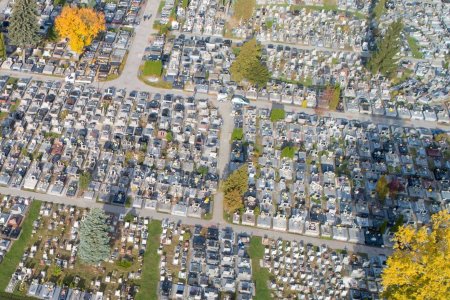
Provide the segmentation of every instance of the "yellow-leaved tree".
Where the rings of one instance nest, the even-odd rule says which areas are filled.
[[[89,46],[98,33],[106,29],[104,15],[95,11],[91,8],[82,8],[65,6],[60,14],[55,21],[55,26],[56,30],[61,37],[69,39],[70,48],[80,55],[83,51],[84,47]]]
[[[432,216],[431,226],[415,230],[409,226],[401,227],[395,235],[394,239],[395,243],[393,255],[388,258],[387,265],[382,274],[382,280],[384,288],[384,296],[388,299],[422,300],[429,299],[450,299],[450,214],[446,211],[442,211]]]

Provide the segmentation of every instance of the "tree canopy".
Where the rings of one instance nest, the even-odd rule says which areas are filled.
[[[281,152],[281,158],[286,158],[293,159],[295,155],[298,150],[296,147],[292,146],[287,146],[283,148]]]
[[[367,66],[371,73],[375,75],[379,73],[385,76],[391,76],[393,72],[397,69],[397,65],[398,59],[394,57],[398,54],[401,46],[400,43],[400,34],[403,28],[403,24],[401,20],[398,20],[390,24],[383,37],[380,38],[377,44],[377,49],[372,55],[370,59],[367,64]]]
[[[72,50],[79,54],[83,52],[84,47],[89,46],[98,33],[106,29],[104,15],[96,12],[91,8],[81,8],[65,6],[60,14],[55,21],[55,27],[60,37],[68,38],[70,47]]]
[[[10,22],[8,37],[9,37],[11,44],[24,48],[28,46],[32,46],[39,42],[40,38],[36,1],[34,0],[16,0],[13,9],[11,17],[9,20]]]
[[[84,171],[84,172],[80,174],[79,182],[80,190],[84,191],[85,190],[88,188],[90,183],[92,179],[91,173]]]
[[[386,198],[389,192],[389,186],[386,178],[383,174],[378,180],[375,189],[379,200],[383,202]]]
[[[256,0],[236,0],[234,4],[234,12],[233,16],[238,20],[241,20],[246,21],[250,19],[256,6]]]
[[[97,264],[108,258],[110,251],[110,247],[109,243],[110,239],[108,235],[108,226],[106,222],[107,217],[101,209],[97,208],[92,208],[80,225],[80,233],[79,256],[82,261],[89,264]]]
[[[224,197],[224,204],[225,210],[229,213],[233,213],[239,209],[243,208],[243,197],[244,193],[248,190],[248,173],[247,166],[245,163],[243,166],[236,170],[225,180],[223,185]]]
[[[376,21],[380,21],[379,20],[384,13],[385,13],[386,9],[385,4],[386,6],[386,0],[379,0],[374,7],[372,12],[372,16]]]
[[[331,90],[330,96],[331,96],[328,103],[329,105],[329,109],[332,110],[336,110],[338,107],[340,99],[341,90],[339,85],[335,85],[334,87],[329,87]]]
[[[256,84],[261,87],[265,85],[270,78],[270,75],[266,65],[262,63],[261,58],[261,47],[254,38],[244,43],[240,49],[239,53],[230,68],[231,73],[233,81],[240,82],[246,80],[253,84]]]
[[[400,227],[394,238],[395,243],[393,255],[388,258],[387,265],[382,274],[382,280],[384,288],[384,296],[388,299],[400,300],[445,299],[450,299],[450,218],[450,214],[446,211],[442,211],[432,216],[430,228],[424,226],[417,231],[410,226]]]

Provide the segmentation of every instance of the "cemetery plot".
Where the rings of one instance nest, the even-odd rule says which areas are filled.
[[[34,224],[33,234],[16,272],[10,282],[10,292],[46,299],[53,297],[73,295],[98,297],[103,296],[113,299],[134,298],[139,289],[140,280],[142,275],[143,257],[147,246],[148,236],[148,219],[136,218],[129,215],[125,216],[107,215],[106,220],[110,241],[108,254],[106,260],[97,265],[83,262],[79,256],[80,248],[80,228],[81,224],[88,214],[88,210],[75,207],[47,203],[41,207],[40,215]]]
[[[41,43],[37,46],[28,50],[23,61],[21,55],[17,55],[15,46],[8,45],[6,53],[7,58],[1,62],[1,69],[65,77],[68,81],[90,83],[95,79],[104,80],[113,79],[119,75],[126,61],[128,50],[132,42],[132,38],[135,26],[139,23],[142,6],[142,0],[94,2],[94,10],[104,15],[106,26],[106,31],[101,33],[93,39],[92,43],[84,49],[81,54],[77,54],[70,48],[67,40],[59,38],[54,25],[56,17],[60,15],[66,1],[36,1],[39,19],[40,26]],[[9,1],[3,13],[3,17],[7,24],[12,12],[14,1]],[[8,34],[6,34],[6,41],[8,41]]]
[[[189,297],[199,297],[203,295],[216,300],[220,294],[230,296],[235,295],[244,299],[251,298],[255,291],[254,283],[252,281],[252,272],[251,263],[247,253],[249,238],[245,235],[237,235],[229,228],[219,229],[213,226],[205,228],[198,225],[194,227],[185,226],[164,220],[162,225],[163,231],[158,252],[161,256],[160,288],[159,292],[161,299],[185,299]]]
[[[381,273],[386,261],[386,256],[375,256],[370,258],[365,255],[343,251],[336,251],[323,246],[318,247],[310,244],[305,245],[301,242],[263,239],[264,257],[260,263],[272,274],[269,286],[272,298],[297,299],[310,299],[320,296],[341,299],[351,298],[356,299],[363,298],[376,299],[381,289]]]
[[[239,180],[231,176],[230,182],[240,182],[243,188],[236,194],[233,188],[225,190],[225,207],[235,223],[346,241],[374,246],[391,245],[390,239],[400,224],[406,223],[417,228],[429,224],[431,215],[445,208],[449,186],[447,180],[449,173],[446,163],[449,153],[448,135],[424,128],[414,128],[364,122],[298,113],[280,108],[267,109],[235,105],[233,113],[236,134],[233,135],[229,166],[231,174],[238,174]]]

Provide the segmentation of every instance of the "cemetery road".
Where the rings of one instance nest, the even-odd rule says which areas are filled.
[[[146,209],[127,208],[108,204],[99,203],[94,200],[90,200],[79,198],[71,198],[63,196],[58,196],[27,191],[10,188],[0,187],[0,193],[24,197],[31,197],[43,201],[68,205],[74,205],[86,208],[101,208],[110,213],[121,214],[125,214],[129,212],[143,217],[147,217],[160,220],[165,219],[176,222],[180,221],[184,224],[193,226],[198,224],[204,226],[220,225],[230,227],[237,233],[244,232],[250,235],[262,236],[266,236],[273,239],[294,240],[315,245],[326,245],[333,249],[346,249],[355,252],[367,253],[369,255],[388,255],[392,253],[392,249],[386,248],[380,248],[334,240],[324,239],[317,237],[307,236],[291,233],[264,229],[233,224],[226,224],[215,218],[218,214],[215,214],[212,220],[206,220],[189,217],[181,217],[158,212],[154,210]]]

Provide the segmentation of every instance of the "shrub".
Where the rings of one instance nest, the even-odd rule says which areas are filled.
[[[284,120],[285,116],[285,112],[284,109],[278,108],[274,109],[272,109],[270,116],[270,118],[272,122],[276,122],[279,121]]]
[[[116,265],[123,268],[130,268],[132,266],[132,262],[130,260],[126,259],[124,259],[124,258],[116,262]]]
[[[281,154],[281,158],[288,158],[293,159],[298,148],[290,146],[287,146],[283,148]]]

